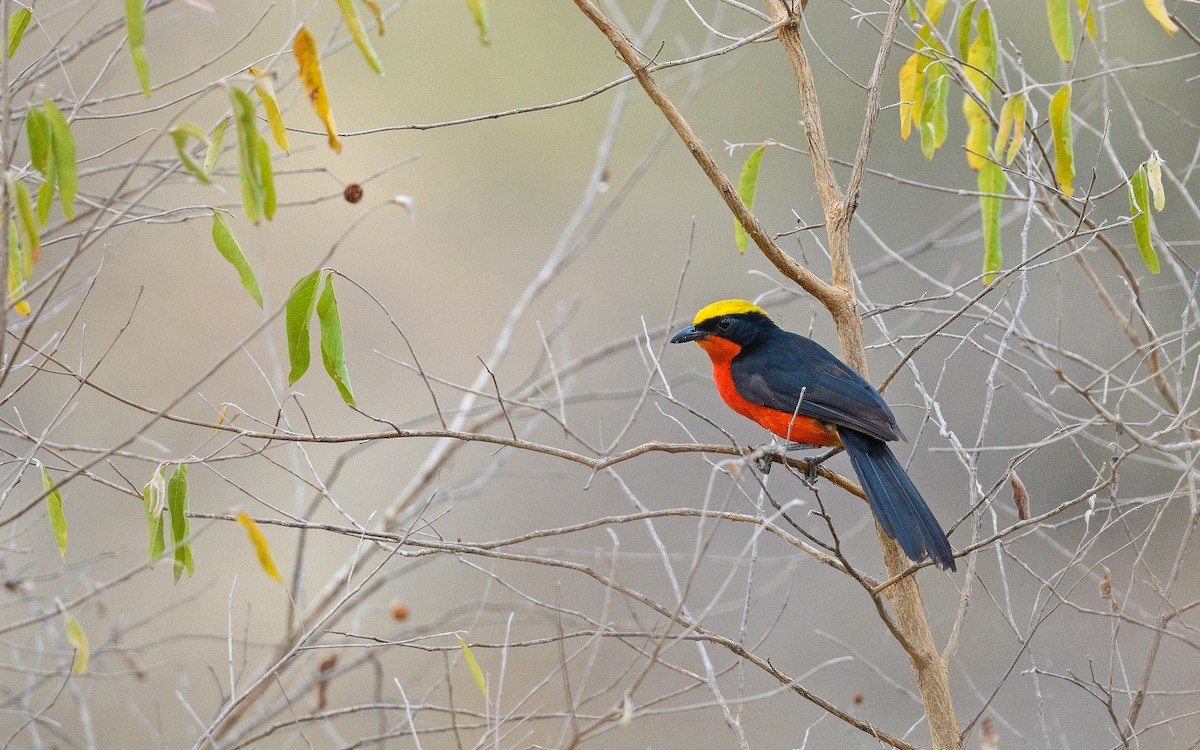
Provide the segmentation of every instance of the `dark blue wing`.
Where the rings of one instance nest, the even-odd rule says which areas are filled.
[[[800,335],[776,329],[762,344],[745,348],[731,363],[732,379],[740,395],[750,402],[778,410],[814,418],[824,422],[856,430],[881,440],[889,441],[903,438],[892,413],[880,394],[863,378],[818,343]]]

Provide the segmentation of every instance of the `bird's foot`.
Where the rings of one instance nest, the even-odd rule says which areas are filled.
[[[822,454],[815,456],[810,456],[803,459],[808,466],[801,477],[808,487],[814,487],[819,477],[819,470],[824,461],[835,455],[843,449],[839,447],[835,447]]]
[[[755,450],[752,454],[752,460],[755,467],[762,475],[769,475],[773,463],[777,460],[782,461],[786,455],[786,449],[779,446],[773,443],[768,443]]]

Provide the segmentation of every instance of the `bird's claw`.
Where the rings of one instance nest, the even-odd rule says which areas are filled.
[[[805,484],[810,488],[815,487],[819,476],[820,461],[818,457],[809,457],[805,459],[807,466],[801,477]]]
[[[773,463],[777,460],[783,460],[786,452],[779,447],[773,444],[768,444],[762,446],[754,452],[752,460],[756,469],[763,475],[769,475]]]

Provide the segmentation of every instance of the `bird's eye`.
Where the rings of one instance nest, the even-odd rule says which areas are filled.
[[[732,327],[733,323],[732,319],[726,318],[722,318],[718,323],[718,328],[722,330],[728,330]]]

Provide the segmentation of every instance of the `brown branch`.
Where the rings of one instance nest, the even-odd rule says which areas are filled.
[[[536,564],[575,572],[591,578],[607,589],[615,590],[709,642],[722,647],[771,675],[791,691],[816,705],[824,711],[876,739],[899,750],[917,750],[914,746],[845,711],[804,687],[794,678],[779,670],[764,657],[760,656],[743,645],[700,624],[684,614],[661,604],[651,597],[627,586],[617,579],[604,575],[592,567],[581,563],[526,554],[507,552],[492,548],[465,543],[428,539],[418,539],[406,534],[387,534],[388,541],[399,545],[391,554],[397,557],[420,557],[435,553],[448,553],[479,556],[519,563]],[[226,514],[188,513],[194,517],[234,521],[236,517]],[[737,520],[759,524],[763,519],[744,515]],[[343,533],[359,536],[364,536],[361,530],[343,527]],[[296,522],[263,519],[263,523],[292,525]],[[732,516],[737,515],[704,511],[704,515]],[[412,546],[422,548],[418,550],[402,550],[399,546]],[[373,532],[370,537],[384,537],[381,533]],[[691,514],[695,514],[694,509],[685,509]]]
[[[882,75],[897,28],[903,0],[896,0],[892,3],[868,91],[864,126],[853,168],[848,200],[844,201],[832,181],[832,170],[822,127],[814,80],[804,52],[799,11],[780,0],[767,0],[776,21],[788,15],[792,22],[780,28],[779,37],[792,63],[805,116],[805,131],[818,190],[825,213],[834,284],[845,292],[839,305],[828,307],[837,327],[843,355],[847,363],[869,379],[862,328],[852,287],[853,268],[850,250],[850,230],[878,112],[878,98]],[[940,655],[926,618],[921,594],[914,576],[905,576],[888,590],[907,641],[910,662],[926,711],[935,750],[957,750],[963,746],[953,707],[946,664]],[[877,523],[876,527],[890,575],[894,578],[910,568],[909,561],[895,541],[887,537]]]
[[[846,294],[828,284],[781,249],[741,199],[732,183],[716,163],[697,135],[663,90],[651,76],[645,63],[622,31],[615,25],[589,0],[576,0],[576,5],[607,37],[649,97],[660,110],[714,186],[733,214],[746,230],[749,236],[778,270],[828,307],[839,304],[839,299]]]
[[[803,110],[805,130],[816,186],[822,202],[833,267],[833,284],[828,284],[783,252],[765,232],[676,107],[648,73],[644,63],[623,33],[589,0],[575,0],[578,7],[607,38],[689,150],[735,216],[763,253],[782,273],[820,301],[829,311],[838,329],[842,352],[848,364],[867,377],[865,344],[852,286],[853,272],[850,250],[850,228],[878,110],[878,98],[882,74],[898,23],[903,0],[893,2],[868,92],[867,109],[852,179],[850,204],[844,202],[836,183],[822,125],[815,84],[802,41],[800,8],[777,0],[767,0],[775,24],[781,24],[777,34],[791,61]],[[963,746],[952,703],[946,666],[933,640],[915,578],[908,575],[888,590],[907,641],[911,664],[929,720],[935,750],[957,750]],[[877,527],[889,572],[894,578],[910,566],[896,541],[890,539]]]

